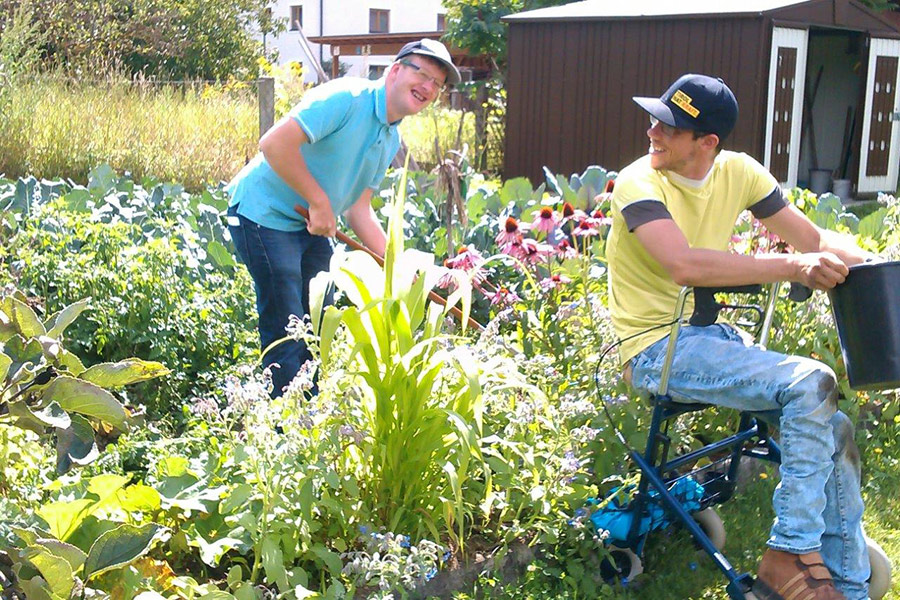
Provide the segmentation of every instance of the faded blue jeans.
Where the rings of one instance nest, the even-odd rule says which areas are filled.
[[[764,350],[754,345],[730,325],[717,324],[706,327],[683,326],[679,334],[669,382],[669,394],[673,401],[713,404],[756,413],[780,428],[782,459],[780,470],[781,480],[773,496],[775,519],[767,544],[771,548],[798,554],[819,551],[832,574],[837,588],[850,600],[866,600],[868,591],[869,561],[861,523],[863,507],[860,491],[860,460],[851,420],[837,409],[836,378],[831,369],[818,361]],[[633,388],[644,393],[657,393],[669,337],[645,349],[631,361]]]
[[[329,268],[333,247],[331,239],[310,234],[306,230],[289,232],[267,228],[237,214],[235,205],[228,210],[230,232],[240,259],[247,267],[254,281],[259,319],[258,324],[261,348],[265,349],[273,342],[285,337],[290,315],[301,317],[309,314],[309,283],[316,274]],[[271,367],[273,386],[272,397],[279,397],[298,372],[302,364],[312,357],[304,342],[291,340],[278,345],[263,357],[263,367]],[[330,289],[325,304],[331,304]],[[240,219],[235,226],[234,218]]]

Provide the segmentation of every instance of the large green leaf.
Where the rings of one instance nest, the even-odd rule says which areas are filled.
[[[70,423],[67,427],[57,428],[57,473],[66,473],[74,465],[84,466],[96,459],[99,455],[99,451],[95,441],[94,430],[89,421],[80,415],[73,414],[70,419]]]
[[[283,557],[283,553],[276,537],[269,535],[264,538],[261,545],[262,564],[269,582],[278,584],[280,590],[286,591],[288,588],[288,582]]]
[[[69,414],[65,412],[59,404],[55,402],[51,402],[41,410],[30,413],[43,424],[50,427],[54,427],[62,429],[68,428],[71,424],[71,418]]]
[[[310,549],[312,553],[316,555],[326,566],[333,576],[338,576],[341,572],[343,566],[340,555],[330,550],[321,544],[317,544]]]
[[[7,376],[9,372],[9,369],[12,364],[12,359],[3,352],[4,348],[2,344],[0,344],[0,385],[5,385],[5,381]]]
[[[206,247],[207,254],[215,265],[221,269],[227,269],[236,267],[237,265],[232,255],[224,245],[216,240],[211,240]]]
[[[114,388],[155,378],[168,374],[170,370],[160,363],[153,361],[146,361],[136,358],[130,358],[114,363],[102,363],[90,367],[81,374],[80,379],[93,383],[103,388]]]
[[[20,580],[19,585],[25,594],[25,598],[29,600],[62,600],[59,596],[51,593],[49,586],[45,580],[41,576],[37,576],[30,579]]]
[[[13,324],[10,316],[6,314],[6,312],[0,308],[0,342],[6,341],[7,339],[16,334],[16,329]]]
[[[138,511],[147,513],[158,510],[161,506],[161,495],[153,488],[141,483],[128,486],[120,490],[117,496],[119,504],[123,510],[130,512]]]
[[[46,334],[46,330],[35,312],[27,304],[12,296],[6,296],[0,300],[0,308],[9,318],[13,327],[25,338],[35,338]]]
[[[103,572],[129,564],[148,551],[155,536],[164,528],[154,523],[149,523],[142,526],[135,526],[128,524],[124,524],[101,535],[91,547],[84,565],[83,577],[85,581]]]
[[[112,394],[92,383],[67,376],[59,376],[51,383],[44,392],[44,398],[49,401],[57,401],[66,411],[79,413],[108,423],[121,430],[125,429],[126,414],[124,409]]]
[[[51,552],[48,548],[41,546],[28,548],[22,555],[39,571],[49,586],[52,594],[64,598],[68,598],[75,584],[73,569],[68,560]]]
[[[64,541],[68,539],[88,513],[87,509],[95,503],[91,499],[78,499],[64,502],[52,502],[42,505],[36,512],[48,525],[50,533],[59,540]]]
[[[37,538],[35,544],[45,548],[52,554],[64,558],[69,563],[73,572],[77,571],[84,563],[87,555],[82,550],[75,546],[58,540],[45,538]]]
[[[46,336],[53,338],[58,339],[69,325],[88,307],[89,299],[86,299],[73,303],[54,314],[43,324],[47,331]]]
[[[114,499],[119,493],[130,481],[130,477],[114,474],[103,474],[91,478],[88,484],[88,492],[97,496],[97,500],[98,506],[106,502]]]

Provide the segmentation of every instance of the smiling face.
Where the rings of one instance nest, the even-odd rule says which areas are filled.
[[[656,170],[667,170],[692,179],[702,179],[707,174],[715,159],[718,138],[714,133],[694,139],[694,134],[691,130],[683,129],[677,129],[654,120],[647,132],[650,142],[649,151],[651,167]]]
[[[413,54],[404,57],[392,65],[388,73],[386,83],[388,121],[394,122],[406,116],[414,115],[424,109],[440,95],[442,86],[446,80],[446,74],[439,63],[423,56]]]

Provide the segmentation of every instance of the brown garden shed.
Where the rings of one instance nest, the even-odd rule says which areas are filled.
[[[595,163],[616,171],[647,151],[647,116],[630,100],[634,95],[657,96],[681,73],[696,72],[722,77],[734,91],[741,109],[737,127],[725,147],[749,153],[766,165],[785,186],[805,184],[827,172],[852,182],[857,195],[896,190],[900,163],[900,110],[897,97],[900,32],[888,21],[854,0],[686,0],[679,3],[656,0],[589,0],[509,16],[507,120],[504,177],[524,175],[540,181],[543,165],[558,173],[578,172]]]

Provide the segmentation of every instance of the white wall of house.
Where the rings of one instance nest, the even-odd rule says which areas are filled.
[[[370,9],[388,10],[388,33],[437,31],[438,15],[447,13],[439,0],[277,0],[271,5],[275,17],[291,19],[292,7],[302,7],[302,30],[308,37],[323,35],[353,35],[370,33]],[[278,50],[280,65],[292,61],[301,61],[306,67],[306,79],[312,81],[316,79],[315,72],[300,43],[299,31],[292,31],[292,24],[288,23],[287,31],[273,39],[265,39],[267,48]],[[393,56],[373,55],[345,55],[340,57],[340,62],[349,66],[348,75],[367,76],[378,68],[390,64]],[[316,58],[326,60],[331,58],[331,46],[321,47],[317,44],[311,44],[312,51]]]

